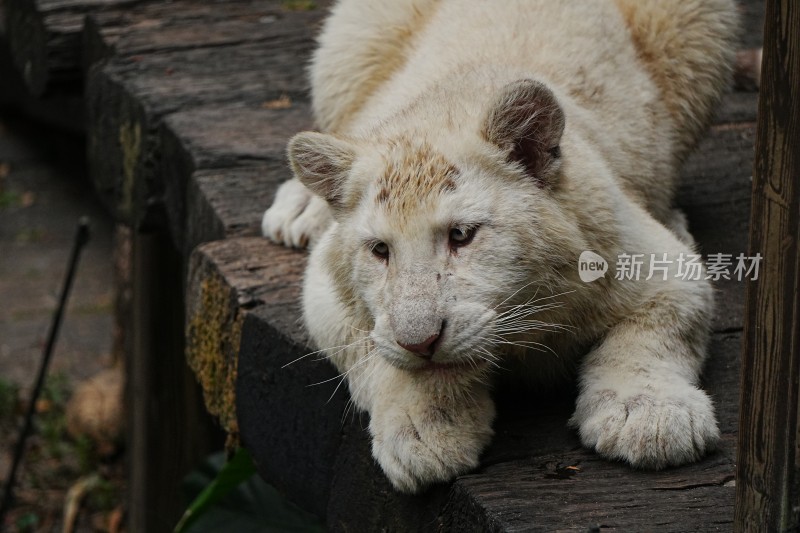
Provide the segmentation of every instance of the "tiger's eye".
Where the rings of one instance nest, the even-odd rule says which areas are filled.
[[[372,253],[377,257],[383,260],[387,260],[389,255],[389,248],[387,244],[381,241],[374,243],[371,249]]]
[[[450,230],[449,237],[450,246],[454,248],[464,246],[468,244],[473,240],[475,232],[477,228],[467,228],[455,227]]]

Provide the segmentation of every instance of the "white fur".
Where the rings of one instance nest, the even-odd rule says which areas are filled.
[[[296,180],[290,180],[279,188],[272,208],[265,212],[262,221],[262,231],[263,235],[275,241],[284,243],[288,246],[301,248],[315,244],[316,240],[330,225],[332,220],[327,205],[323,199],[313,194],[302,184]]]
[[[323,30],[311,70],[315,115],[326,134],[299,134],[290,142],[289,155],[296,178],[284,184],[264,218],[264,234],[290,246],[314,245],[304,283],[304,318],[311,337],[346,377],[354,404],[370,413],[374,456],[397,489],[412,492],[472,469],[491,436],[494,411],[489,392],[495,367],[523,367],[530,378],[550,383],[580,364],[580,394],[572,421],[584,444],[606,456],[653,469],[698,459],[719,439],[711,400],[696,386],[703,361],[712,296],[708,281],[661,280],[617,281],[612,275],[587,285],[578,278],[577,257],[589,249],[612,261],[620,253],[691,254],[693,245],[684,217],[671,206],[678,166],[701,132],[729,74],[735,7],[731,0],[506,1],[501,4],[470,0],[341,1],[337,3]],[[402,347],[421,345],[439,335],[430,362]],[[450,233],[474,230],[474,239],[463,247],[455,245]]]

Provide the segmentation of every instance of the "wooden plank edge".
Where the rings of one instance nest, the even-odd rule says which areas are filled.
[[[80,94],[83,76],[81,66],[82,48],[82,31],[86,14],[135,4],[141,0],[107,0],[103,2],[92,1],[63,3],[57,2],[21,0],[5,0],[4,7],[9,23],[8,33],[11,51],[15,62],[33,96],[40,97],[53,91]]]
[[[265,306],[285,306],[296,299],[299,292],[298,282],[305,263],[304,253],[276,246],[259,237],[244,237],[210,242],[199,246],[190,256],[186,292],[186,358],[202,387],[209,412],[218,418],[222,426],[235,438],[238,433],[235,403],[235,385],[243,322],[248,313]]]
[[[750,231],[750,255],[760,254],[763,258],[763,273],[757,282],[749,283],[748,288],[741,388],[742,393],[737,476],[736,531],[796,531],[800,526],[800,423],[798,419],[800,396],[800,309],[798,297],[800,290],[800,191],[797,178],[800,167],[800,90],[800,5],[789,0],[767,0],[766,7],[762,83],[759,106]]]

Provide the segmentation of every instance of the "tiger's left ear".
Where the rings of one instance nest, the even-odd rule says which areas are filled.
[[[355,158],[355,148],[347,141],[329,134],[313,132],[302,132],[297,134],[289,141],[287,149],[289,162],[295,176],[309,189],[326,200],[335,214],[339,213],[346,207],[347,201],[345,193],[345,185]]]
[[[561,158],[559,143],[565,127],[565,119],[563,111],[551,90],[538,81],[525,79],[514,82],[504,87],[490,108],[484,122],[483,131],[484,138],[508,153],[508,159],[519,164],[530,178],[534,180],[538,186],[543,188],[550,185],[560,166]]]

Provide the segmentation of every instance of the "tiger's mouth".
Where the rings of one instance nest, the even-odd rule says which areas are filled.
[[[420,374],[449,375],[468,373],[485,370],[489,365],[488,361],[481,359],[461,359],[463,360],[441,362],[431,361],[420,361],[411,372]]]

